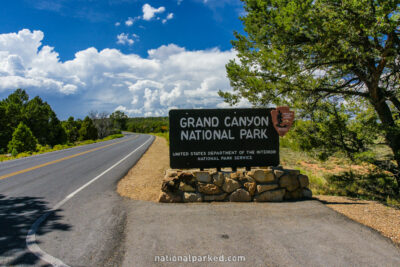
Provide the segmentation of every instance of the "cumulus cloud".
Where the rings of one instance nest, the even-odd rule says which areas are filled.
[[[159,13],[163,13],[165,11],[165,7],[162,6],[158,8],[155,8],[148,4],[144,4],[142,8],[143,14],[143,19],[149,21],[147,20],[151,20],[155,15],[155,14]]]
[[[129,38],[129,34],[125,33],[120,33],[122,34],[117,35],[117,44],[126,45],[132,45],[134,44],[134,40]]]
[[[100,51],[93,47],[77,52],[73,59],[64,62],[60,61],[58,53],[51,47],[42,44],[44,33],[40,31],[23,30],[17,33],[0,34],[0,92],[11,91],[17,88],[34,89],[41,95],[51,92],[52,94],[76,96],[78,103],[74,103],[74,107],[80,109],[82,116],[92,109],[112,111],[121,110],[132,116],[158,116],[167,115],[170,108],[207,108],[224,107],[223,101],[217,94],[218,90],[230,91],[229,81],[226,77],[225,65],[230,59],[235,58],[236,54],[233,50],[221,51],[217,48],[206,50],[191,51],[173,44],[165,45],[148,51],[148,56],[144,57],[134,54],[125,54],[116,49],[104,49]]]
[[[114,25],[117,27],[120,26],[120,22],[116,22]]]

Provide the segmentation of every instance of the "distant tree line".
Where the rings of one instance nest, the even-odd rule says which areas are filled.
[[[0,101],[0,153],[9,153],[16,154],[29,151],[32,152],[37,150],[37,145],[44,145],[54,146],[59,144],[72,143],[77,141],[101,139],[111,134],[119,133],[123,130],[126,130],[126,125],[128,118],[123,112],[117,111],[108,116],[108,113],[92,111],[83,120],[70,117],[65,121],[60,121],[48,103],[43,101],[38,95],[31,100],[25,90],[18,89],[6,98]]]
[[[128,131],[140,133],[161,133],[168,132],[169,126],[169,121],[168,117],[147,117],[145,118],[139,117],[137,118],[129,118],[127,121],[127,127]]]

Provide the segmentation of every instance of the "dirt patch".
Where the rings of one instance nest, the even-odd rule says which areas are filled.
[[[317,195],[315,197],[334,210],[348,217],[353,220],[370,227],[378,231],[383,235],[389,238],[398,245],[400,245],[400,210],[386,206],[380,203],[373,201],[369,201],[356,199],[345,197],[333,196]]]
[[[117,192],[122,196],[137,200],[152,201],[157,202],[161,189],[162,180],[166,169],[169,169],[169,150],[166,139],[160,137],[156,137],[155,141],[143,156],[124,178],[119,181],[117,188]]]

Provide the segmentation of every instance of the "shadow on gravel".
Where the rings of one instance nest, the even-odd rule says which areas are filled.
[[[321,200],[319,199],[317,200],[326,205],[365,205],[369,203],[350,202],[343,202],[331,201]]]
[[[33,265],[38,262],[38,258],[31,253],[29,251],[26,246],[26,236],[33,223],[42,215],[50,211],[50,209],[42,198],[32,197],[7,197],[1,194],[0,195],[0,265],[4,264],[8,265],[17,265],[24,264]],[[63,217],[57,214],[62,210],[56,210],[41,224],[36,234],[38,236],[43,235],[54,230],[67,231],[71,229],[71,226],[57,222]]]

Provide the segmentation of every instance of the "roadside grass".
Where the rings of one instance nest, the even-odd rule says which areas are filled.
[[[290,168],[297,169],[308,176],[310,181],[310,189],[317,195],[327,195],[344,196],[368,200],[375,200],[387,205],[400,208],[400,197],[398,194],[398,186],[393,176],[386,172],[382,171],[371,165],[365,163],[361,164],[356,164],[351,162],[345,158],[340,156],[332,157],[325,161],[321,161],[306,152],[297,151],[291,148],[281,146],[280,151],[281,165]]]
[[[169,144],[169,133],[167,132],[163,132],[165,133],[150,133],[148,134],[164,138],[167,140],[168,146]]]
[[[56,145],[52,147],[48,145],[44,146],[40,145],[37,145],[37,151],[33,152],[24,152],[20,153],[15,156],[9,156],[5,154],[0,154],[0,162],[15,159],[41,154],[49,152],[61,150],[74,147],[91,144],[110,140],[123,137],[125,135],[121,134],[113,134],[115,135],[110,135],[102,139],[94,140],[90,140],[78,141],[73,143],[61,144]]]

